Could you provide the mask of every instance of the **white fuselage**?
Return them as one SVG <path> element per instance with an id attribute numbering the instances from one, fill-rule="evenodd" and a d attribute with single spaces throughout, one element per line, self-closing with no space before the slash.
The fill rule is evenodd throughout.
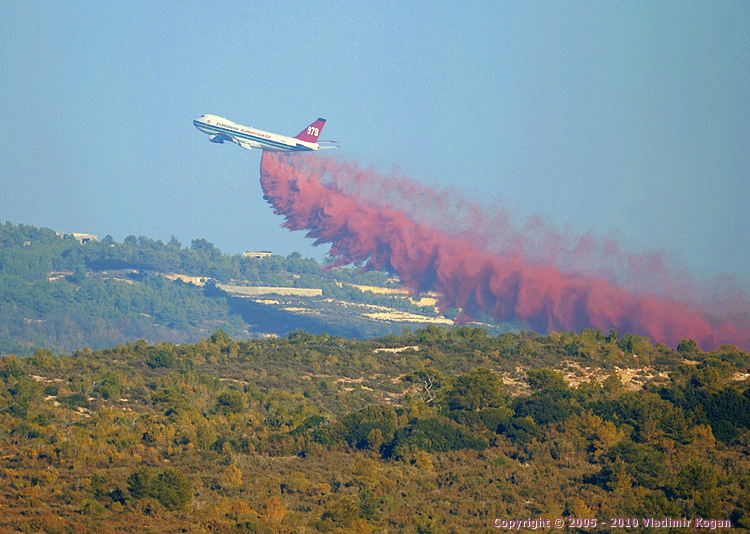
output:
<path id="1" fill-rule="evenodd" d="M 209 135 L 212 142 L 221 143 L 229 141 L 248 149 L 257 149 L 275 151 L 312 151 L 320 149 L 318 143 L 305 142 L 298 139 L 268 132 L 237 124 L 222 117 L 206 114 L 194 120 L 194 124 L 200 131 Z"/>

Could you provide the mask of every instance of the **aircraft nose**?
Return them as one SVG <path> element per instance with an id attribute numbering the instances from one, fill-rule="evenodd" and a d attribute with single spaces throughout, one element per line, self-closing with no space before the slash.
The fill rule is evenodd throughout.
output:
<path id="1" fill-rule="evenodd" d="M 198 130 L 202 131 L 206 131 L 204 129 L 205 123 L 203 117 L 205 116 L 202 116 L 192 121 L 194 125 Z"/>

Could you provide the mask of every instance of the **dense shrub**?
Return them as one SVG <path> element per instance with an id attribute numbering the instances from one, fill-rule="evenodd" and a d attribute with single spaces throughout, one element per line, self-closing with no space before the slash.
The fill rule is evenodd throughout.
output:
<path id="1" fill-rule="evenodd" d="M 464 449 L 483 450 L 489 446 L 487 439 L 480 435 L 473 434 L 454 422 L 446 418 L 430 418 L 415 421 L 407 426 L 396 431 L 393 440 L 386 447 L 384 451 L 384 457 L 402 458 L 411 451 L 420 450 L 428 452 L 445 452 Z"/>
<path id="2" fill-rule="evenodd" d="M 191 482 L 184 473 L 174 468 L 167 468 L 160 470 L 145 466 L 132 472 L 127 479 L 128 489 L 130 496 L 135 499 L 154 498 L 164 507 L 170 510 L 184 509 L 192 498 Z"/>

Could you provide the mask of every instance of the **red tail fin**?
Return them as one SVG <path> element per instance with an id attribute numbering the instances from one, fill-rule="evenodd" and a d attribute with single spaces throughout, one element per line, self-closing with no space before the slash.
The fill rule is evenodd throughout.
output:
<path id="1" fill-rule="evenodd" d="M 326 121 L 324 118 L 319 118 L 296 136 L 294 137 L 297 139 L 305 142 L 316 143 Z"/>

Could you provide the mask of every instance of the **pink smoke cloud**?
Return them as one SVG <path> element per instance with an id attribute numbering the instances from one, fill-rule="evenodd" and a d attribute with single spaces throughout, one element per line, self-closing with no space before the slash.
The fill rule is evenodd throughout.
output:
<path id="1" fill-rule="evenodd" d="M 467 200 L 453 190 L 438 191 L 395 173 L 384 175 L 341 158 L 289 155 L 264 152 L 261 164 L 261 186 L 275 213 L 285 217 L 284 228 L 306 231 L 316 245 L 329 244 L 335 266 L 366 261 L 365 269 L 385 270 L 398 274 L 404 286 L 418 292 L 431 290 L 441 294 L 441 308 L 458 307 L 468 318 L 484 311 L 499 320 L 519 319 L 537 331 L 595 329 L 637 333 L 675 347 L 682 338 L 693 338 L 707 351 L 729 342 L 750 349 L 750 324 L 748 299 L 734 287 L 733 300 L 718 296 L 717 288 L 697 286 L 686 273 L 667 269 L 661 253 L 639 254 L 627 252 L 614 237 L 598 242 L 591 232 L 576 237 L 570 229 L 560 232 L 542 215 L 533 216 L 518 230 L 508 212 L 500 206 L 485 208 Z M 733 284 L 730 278 L 716 283 L 728 293 Z"/>

